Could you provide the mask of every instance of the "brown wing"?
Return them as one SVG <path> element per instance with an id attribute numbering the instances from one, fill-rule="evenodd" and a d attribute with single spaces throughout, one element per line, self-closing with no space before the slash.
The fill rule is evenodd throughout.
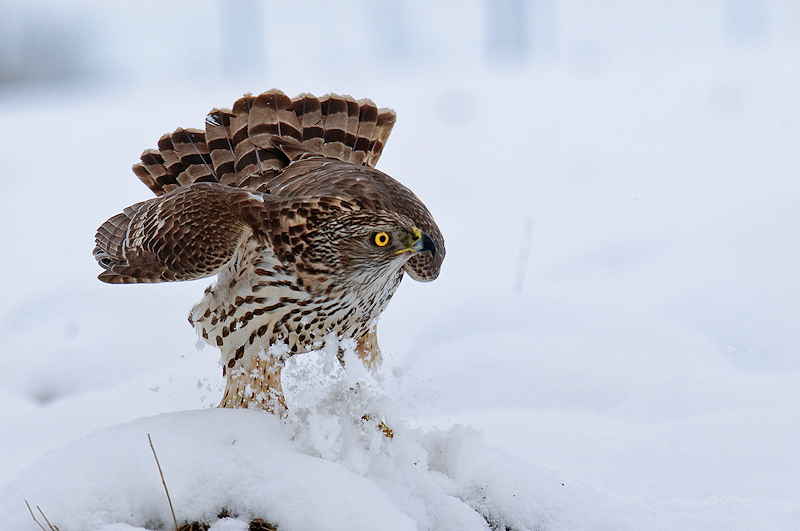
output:
<path id="1" fill-rule="evenodd" d="M 187 186 L 181 186 L 159 197 L 132 206 L 107 221 L 98 229 L 94 254 L 98 262 L 105 270 L 98 278 L 107 283 L 135 283 L 198 279 L 216 274 L 229 261 L 240 244 L 253 233 L 252 227 L 263 217 L 264 204 L 257 195 L 250 192 L 212 183 L 197 183 Z"/>
<path id="2" fill-rule="evenodd" d="M 329 216 L 358 209 L 358 205 L 336 197 L 290 198 L 275 197 L 214 183 L 197 183 L 178 188 L 164 195 L 132 206 L 107 221 L 98 229 L 94 254 L 98 262 L 105 270 L 98 278 L 107 283 L 138 283 L 189 280 L 212 276 L 230 264 L 238 248 L 253 236 L 265 244 L 282 264 L 298 263 L 305 244 L 302 234 Z"/>

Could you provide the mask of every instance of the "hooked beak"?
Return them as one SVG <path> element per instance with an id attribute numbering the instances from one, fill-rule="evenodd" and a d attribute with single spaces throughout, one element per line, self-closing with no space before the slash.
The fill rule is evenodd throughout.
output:
<path id="1" fill-rule="evenodd" d="M 414 226 L 413 231 L 415 238 L 410 246 L 395 252 L 396 255 L 405 252 L 412 252 L 416 253 L 427 252 L 431 252 L 435 257 L 436 251 L 436 247 L 431 237 Z"/>

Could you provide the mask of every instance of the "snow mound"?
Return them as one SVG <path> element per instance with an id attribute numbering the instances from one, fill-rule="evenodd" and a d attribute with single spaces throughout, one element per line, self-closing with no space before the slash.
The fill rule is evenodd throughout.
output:
<path id="1" fill-rule="evenodd" d="M 179 522 L 198 521 L 213 524 L 224 511 L 243 522 L 262 517 L 284 530 L 378 529 L 387 530 L 442 529 L 485 530 L 491 526 L 496 529 L 540 529 L 549 521 L 541 500 L 555 496 L 539 491 L 563 489 L 558 479 L 487 448 L 477 433 L 463 427 L 425 431 L 393 426 L 394 436 L 389 439 L 370 422 L 310 413 L 305 428 L 292 421 L 284 423 L 269 414 L 248 410 L 216 409 L 158 415 L 106 429 L 69 446 L 52 452 L 0 490 L 0 519 L 11 529 L 36 529 L 23 500 L 39 507 L 61 531 L 96 529 L 154 529 L 171 529 L 172 518 L 147 436 L 151 435 Z M 215 523 L 213 529 L 236 529 L 236 523 L 229 519 Z"/>
<path id="2" fill-rule="evenodd" d="M 284 384 L 290 411 L 284 420 L 262 411 L 238 409 L 208 409 L 161 414 L 106 428 L 46 455 L 0 489 L 0 521 L 3 529 L 39 531 L 26 506 L 26 501 L 62 531 L 148 531 L 173 529 L 172 516 L 148 437 L 152 440 L 179 524 L 198 521 L 210 526 L 209 531 L 243 531 L 251 520 L 260 519 L 278 527 L 279 531 L 362 530 L 501 531 L 731 529 L 744 523 L 775 522 L 774 530 L 797 518 L 796 504 L 717 497 L 692 501 L 660 501 L 646 493 L 633 497 L 618 496 L 590 486 L 567 483 L 552 472 L 531 465 L 487 444 L 481 432 L 459 425 L 442 428 L 411 426 L 403 418 L 408 405 L 393 402 L 386 388 L 396 384 L 390 377 L 382 380 L 364 370 L 350 349 L 345 352 L 349 372 L 342 371 L 333 348 L 291 359 L 284 372 Z M 519 425 L 522 433 L 530 433 L 530 426 Z"/>
<path id="3" fill-rule="evenodd" d="M 583 515 L 592 495 L 566 488 L 552 473 L 526 464 L 509 455 L 489 447 L 478 432 L 461 426 L 442 429 L 408 427 L 395 413 L 391 404 L 368 377 L 353 381 L 323 354 L 289 370 L 311 390 L 305 395 L 296 392 L 299 384 L 288 384 L 298 396 L 288 418 L 282 420 L 260 410 L 212 409 L 163 414 L 108 428 L 61 449 L 52 451 L 0 490 L 0 519 L 9 529 L 38 529 L 24 503 L 39 507 L 60 531 L 97 529 L 105 531 L 172 529 L 172 517 L 147 435 L 153 442 L 179 523 L 195 521 L 211 524 L 214 531 L 245 529 L 248 521 L 258 517 L 276 525 L 281 531 L 350 530 L 526 530 L 574 528 L 571 505 L 582 498 Z M 603 511 L 590 510 L 594 519 Z"/>

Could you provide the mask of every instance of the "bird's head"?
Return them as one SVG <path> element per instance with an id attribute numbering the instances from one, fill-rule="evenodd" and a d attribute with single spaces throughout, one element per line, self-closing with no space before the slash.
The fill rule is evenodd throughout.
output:
<path id="1" fill-rule="evenodd" d="M 332 218 L 320 224 L 315 232 L 314 242 L 308 247 L 309 257 L 314 261 L 322 264 L 342 278 L 360 284 L 376 282 L 388 278 L 401 269 L 411 257 L 420 253 L 436 253 L 437 249 L 431 237 L 420 230 L 409 217 L 396 213 L 380 211 L 352 211 Z"/>

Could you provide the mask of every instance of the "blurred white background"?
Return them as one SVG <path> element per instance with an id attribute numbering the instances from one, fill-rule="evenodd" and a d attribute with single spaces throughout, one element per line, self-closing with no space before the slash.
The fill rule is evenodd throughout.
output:
<path id="1" fill-rule="evenodd" d="M 279 88 L 289 94 L 342 92 L 396 109 L 399 120 L 378 167 L 410 187 L 427 203 L 445 234 L 449 251 L 441 277 L 432 284 L 403 283 L 380 326 L 388 393 L 406 406 L 410 423 L 472 423 L 492 442 L 576 481 L 663 508 L 709 513 L 720 528 L 780 528 L 800 514 L 800 410 L 800 4 L 792 1 L 740 0 L 650 2 L 557 0 L 270 2 L 251 1 L 67 1 L 0 2 L 0 152 L 4 187 L 0 202 L 3 296 L 0 302 L 2 427 L 0 480 L 11 476 L 44 452 L 101 427 L 158 412 L 214 405 L 220 384 L 215 351 L 194 351 L 195 337 L 184 318 L 208 282 L 152 286 L 102 286 L 91 253 L 96 226 L 128 205 L 150 197 L 129 169 L 141 152 L 177 126 L 199 127 L 210 108 L 229 106 L 243 93 Z"/>

